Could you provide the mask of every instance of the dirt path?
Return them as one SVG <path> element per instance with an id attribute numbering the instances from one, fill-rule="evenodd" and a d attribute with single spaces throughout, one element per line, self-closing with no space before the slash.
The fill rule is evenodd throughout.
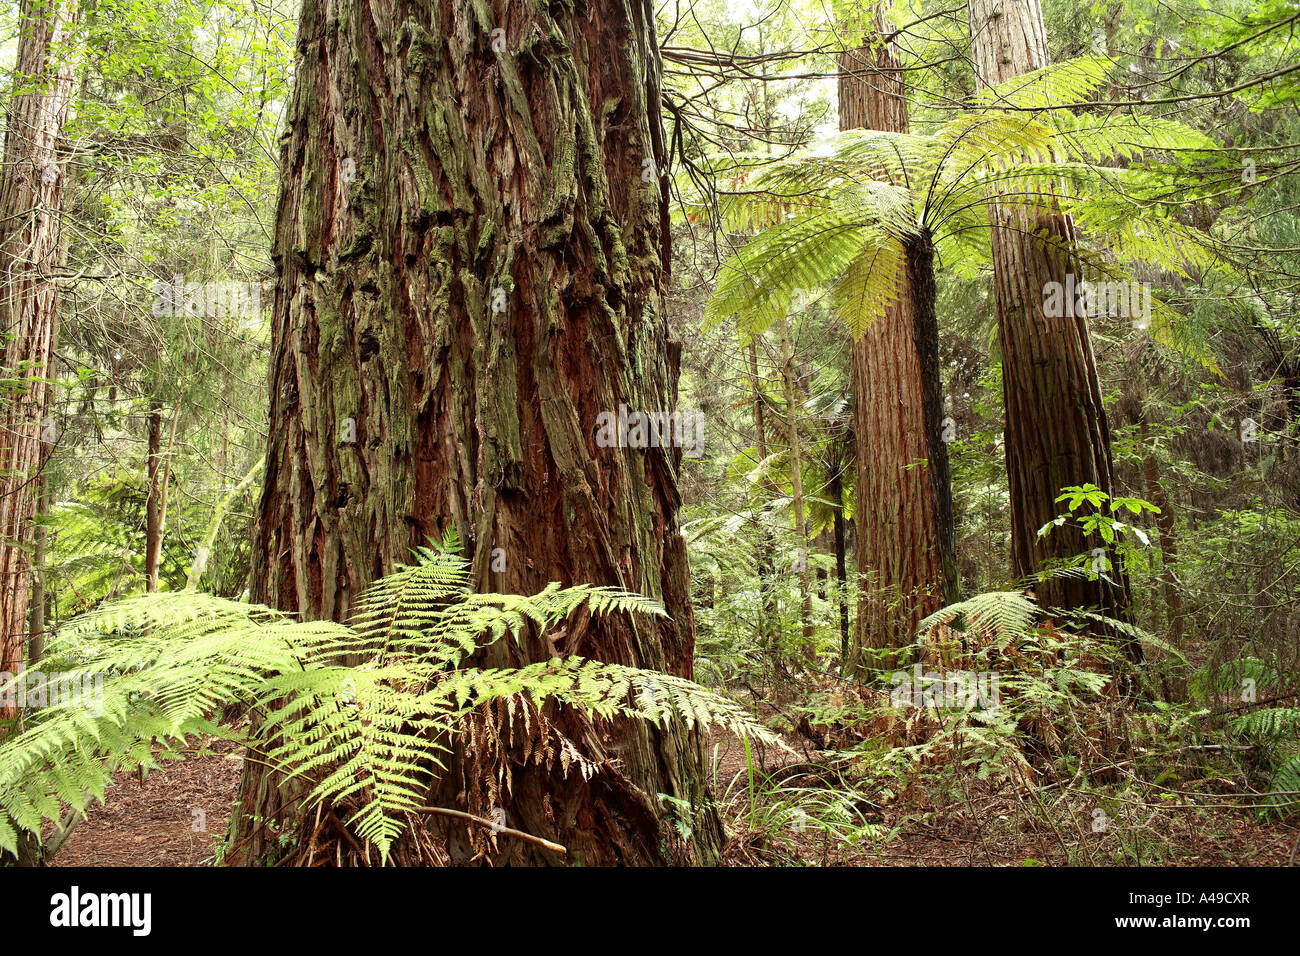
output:
<path id="1" fill-rule="evenodd" d="M 204 741 L 200 753 L 156 769 L 145 777 L 143 784 L 135 773 L 121 772 L 106 792 L 104 804 L 97 804 L 89 811 L 88 818 L 77 826 L 51 866 L 148 866 L 177 867 L 209 865 L 217 842 L 227 825 L 237 786 L 241 762 L 236 746 L 224 741 Z"/>

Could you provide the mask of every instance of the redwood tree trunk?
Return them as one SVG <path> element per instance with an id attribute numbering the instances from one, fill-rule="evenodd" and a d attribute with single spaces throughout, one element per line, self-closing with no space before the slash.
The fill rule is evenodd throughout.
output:
<path id="1" fill-rule="evenodd" d="M 899 278 L 899 297 L 852 345 L 851 372 L 857 452 L 857 556 L 859 573 L 868 575 L 860 601 L 854 642 L 859 648 L 896 649 L 913 641 L 920 620 L 957 594 L 950 479 L 946 446 L 942 440 L 942 410 L 934 300 L 933 252 L 928 241 L 919 241 L 909 251 L 907 268 Z M 906 133 L 909 128 L 904 82 L 891 46 L 876 40 L 840 56 L 839 107 L 841 130 L 863 128 Z M 888 32 L 883 21 L 877 19 L 878 35 Z"/>
<path id="2" fill-rule="evenodd" d="M 478 659 L 488 666 L 516 664 L 564 653 L 692 675 L 693 628 L 686 554 L 678 526 L 680 449 L 597 447 L 597 416 L 603 411 L 673 408 L 678 371 L 663 309 L 668 253 L 664 139 L 659 117 L 660 67 L 648 0 L 583 0 L 525 5 L 501 0 L 418 0 L 401 8 L 372 0 L 337 7 L 332 0 L 304 0 L 274 253 L 278 268 L 270 368 L 270 431 L 252 572 L 252 599 L 315 617 L 345 619 L 361 587 L 409 558 L 413 547 L 456 529 L 483 590 L 533 593 L 552 581 L 622 586 L 664 602 L 670 620 L 578 619 L 550 645 L 535 634 L 500 642 Z M 679 727 L 663 732 L 626 720 L 594 726 L 577 714 L 556 713 L 558 726 L 604 769 L 586 783 L 576 771 L 563 778 L 513 756 L 504 824 L 566 844 L 566 858 L 502 836 L 492 862 L 635 864 L 714 860 L 722 833 L 706 798 L 700 742 Z M 275 853 L 275 837 L 261 821 L 293 815 L 275 781 L 250 761 L 245 770 L 230 859 L 257 862 Z M 491 757 L 458 744 L 432 804 L 493 816 L 477 762 Z M 431 816 L 427 825 L 453 863 L 469 862 L 477 853 L 464 824 Z M 690 839 L 676 839 L 657 806 L 661 793 L 694 807 Z"/>
<path id="3" fill-rule="evenodd" d="M 1013 573 L 1025 577 L 1049 565 L 1099 547 L 1070 522 L 1040 539 L 1038 530 L 1065 510 L 1055 499 L 1064 487 L 1091 483 L 1109 494 L 1113 491 L 1110 437 L 1086 316 L 1069 307 L 1061 318 L 1045 315 L 1044 298 L 1048 283 L 1066 283 L 1068 273 L 1083 279 L 1074 250 L 1073 222 L 1048 204 L 1029 212 L 1023 204 L 995 205 L 991 214 L 995 298 L 1003 373 L 1006 454 L 1011 505 Z M 1048 66 L 1048 49 L 1039 0 L 968 0 L 973 62 L 981 89 Z M 1053 577 L 1034 587 L 1043 606 L 1070 609 L 1094 607 L 1111 616 L 1123 617 L 1128 605 L 1128 578 L 1117 556 L 1112 553 L 1109 578 Z"/>
<path id="4" fill-rule="evenodd" d="M 39 487 L 37 479 L 50 448 L 43 424 L 51 392 L 48 384 L 57 332 L 58 290 L 55 276 L 60 262 L 60 218 L 66 157 L 61 142 L 70 107 L 73 80 L 67 34 L 79 11 L 75 0 L 23 1 L 21 11 L 17 59 L 13 76 L 14 94 L 8 117 L 0 179 L 0 329 L 4 336 L 1 375 L 22 384 L 0 402 L 0 629 L 0 671 L 22 671 L 30 589 L 30 552 Z M 0 718 L 14 714 L 0 707 Z"/>

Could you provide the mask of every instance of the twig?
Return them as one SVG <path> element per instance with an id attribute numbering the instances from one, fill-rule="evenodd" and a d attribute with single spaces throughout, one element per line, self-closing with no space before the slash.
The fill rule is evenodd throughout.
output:
<path id="1" fill-rule="evenodd" d="M 508 835 L 555 852 L 567 853 L 566 847 L 537 836 L 507 827 L 503 825 L 476 815 L 448 808 L 434 807 L 424 807 L 413 810 L 414 813 L 442 815 L 473 822 L 488 827 L 497 833 Z"/>
<path id="2" fill-rule="evenodd" d="M 332 810 L 326 812 L 326 818 L 329 822 L 333 823 L 340 833 L 354 849 L 356 853 L 368 862 L 364 849 L 356 839 L 347 829 Z"/>

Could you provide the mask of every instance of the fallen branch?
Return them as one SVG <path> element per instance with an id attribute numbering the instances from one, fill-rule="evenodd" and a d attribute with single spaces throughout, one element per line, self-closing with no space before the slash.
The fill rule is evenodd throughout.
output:
<path id="1" fill-rule="evenodd" d="M 491 829 L 496 833 L 508 835 L 555 852 L 567 853 L 567 847 L 524 832 L 510 828 L 498 823 L 476 815 L 448 808 L 435 807 L 417 808 L 414 812 L 424 814 L 443 815 L 476 823 Z"/>

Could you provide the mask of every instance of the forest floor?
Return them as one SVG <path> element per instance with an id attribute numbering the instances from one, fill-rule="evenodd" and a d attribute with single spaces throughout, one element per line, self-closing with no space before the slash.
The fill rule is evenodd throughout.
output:
<path id="1" fill-rule="evenodd" d="M 722 794 L 729 839 L 724 858 L 726 865 L 937 866 L 1130 865 L 1185 866 L 1285 866 L 1300 863 L 1300 819 L 1264 824 L 1252 810 L 1225 809 L 1211 797 L 1174 806 L 1135 805 L 1100 833 L 1091 831 L 1093 803 L 1065 803 L 1046 813 L 1042 796 L 1007 787 L 997 788 L 968 779 L 960 796 L 936 801 L 934 791 L 906 786 L 899 801 L 859 802 L 860 815 L 888 835 L 882 839 L 863 838 L 855 844 L 830 839 L 826 830 L 816 826 L 792 826 L 790 820 L 765 812 L 761 792 L 756 810 L 749 792 L 747 758 L 741 740 L 716 741 L 715 791 Z M 825 779 L 823 762 L 817 753 L 789 740 L 801 753 L 782 754 L 767 750 L 761 761 L 767 787 L 807 793 Z M 1066 806 L 1072 820 L 1062 819 Z"/>
<path id="2" fill-rule="evenodd" d="M 762 813 L 749 798 L 748 765 L 743 744 L 736 738 L 717 737 L 714 777 L 730 836 L 723 862 L 733 866 L 774 865 L 927 866 L 945 865 L 1012 866 L 1041 864 L 1142 862 L 1147 864 L 1198 866 L 1283 865 L 1294 862 L 1300 838 L 1300 823 L 1261 824 L 1249 812 L 1190 807 L 1167 813 L 1144 807 L 1109 836 L 1091 833 L 1087 826 L 1048 826 L 1026 809 L 1026 795 L 972 787 L 960 802 L 927 806 L 924 799 L 865 808 L 864 815 L 892 835 L 887 839 L 850 845 L 829 839 L 819 827 L 796 828 Z M 210 864 L 235 796 L 241 764 L 239 750 L 229 742 L 210 739 L 184 760 L 164 764 L 141 779 L 133 772 L 121 772 L 85 821 L 79 824 L 53 862 L 53 866 L 198 866 Z M 766 774 L 806 788 L 817 766 L 815 753 L 769 753 L 763 755 Z"/>
<path id="3" fill-rule="evenodd" d="M 141 778 L 136 772 L 121 771 L 106 791 L 104 804 L 96 804 L 88 811 L 88 818 L 76 826 L 51 866 L 150 866 L 179 867 L 208 865 L 213 859 L 216 842 L 225 830 L 235 796 L 243 757 L 236 743 L 214 739 L 203 741 L 194 754 L 185 759 L 166 763 Z"/>

